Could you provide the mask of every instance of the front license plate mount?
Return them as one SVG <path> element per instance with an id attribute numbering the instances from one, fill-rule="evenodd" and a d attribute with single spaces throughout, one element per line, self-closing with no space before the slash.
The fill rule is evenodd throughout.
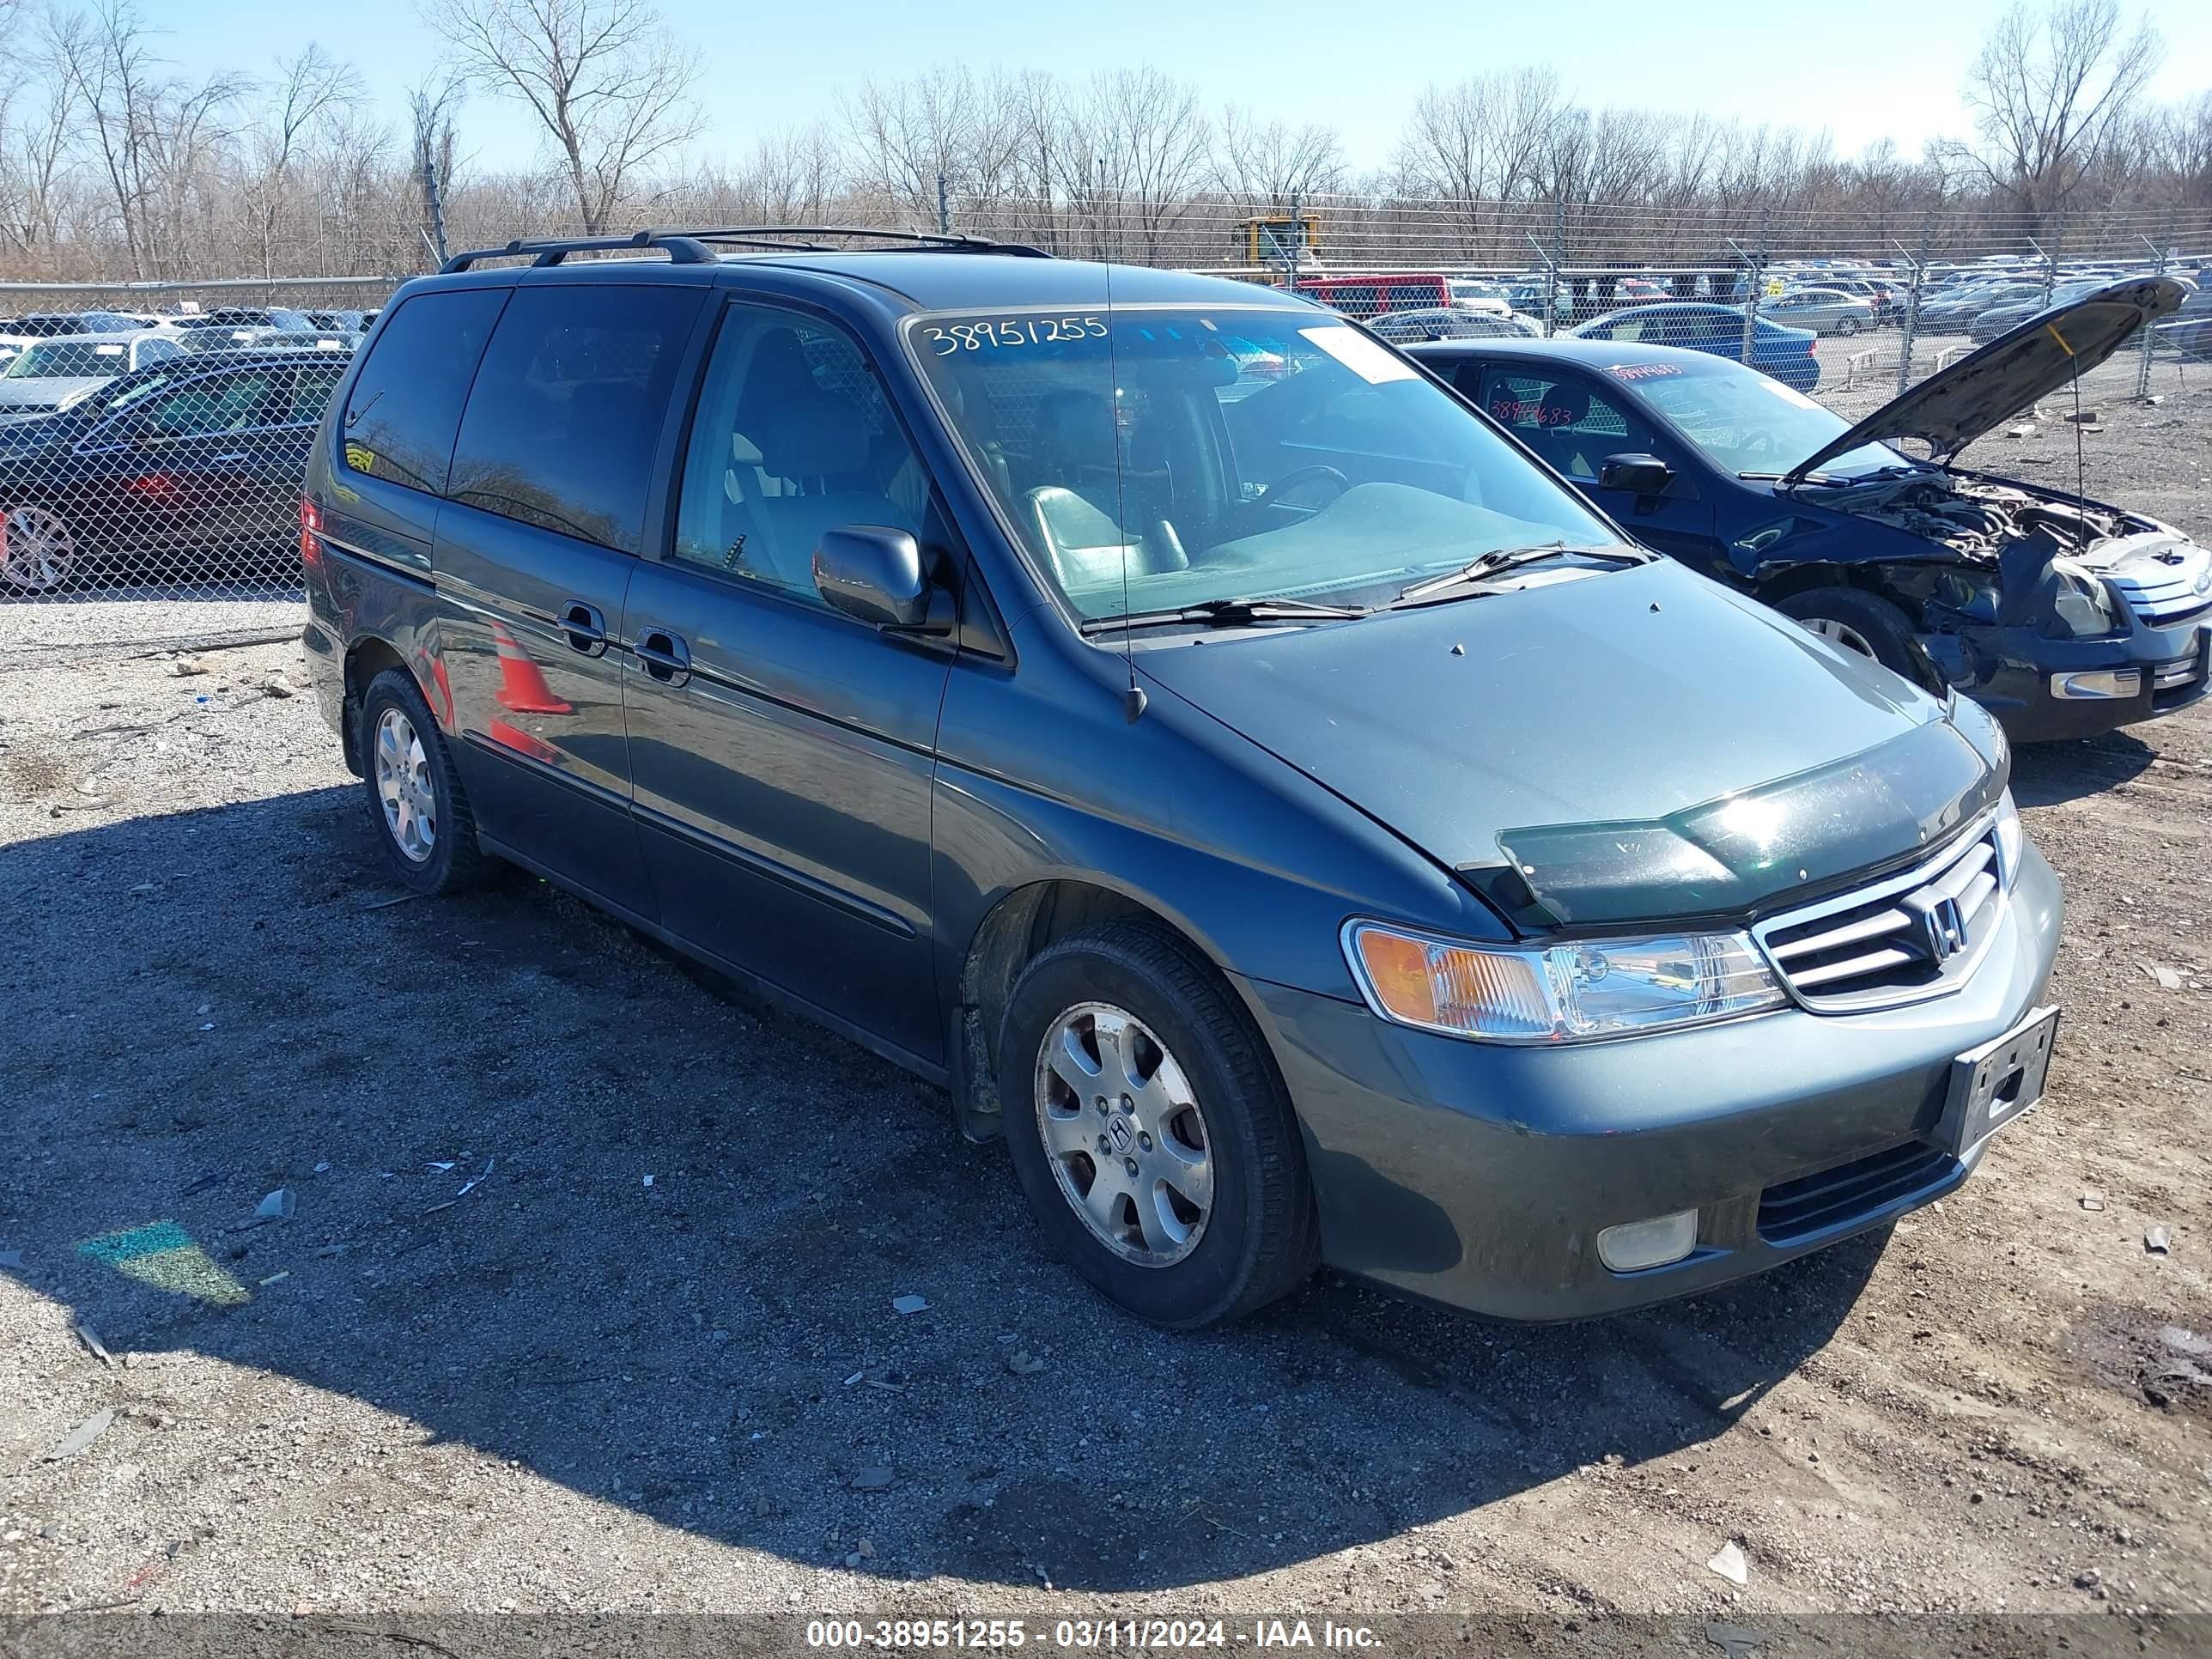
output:
<path id="1" fill-rule="evenodd" d="M 2021 1023 L 2000 1036 L 1954 1059 L 1941 1136 L 1953 1155 L 1963 1158 L 1999 1128 L 2037 1103 L 2043 1094 L 2059 1019 L 2058 1007 L 2048 1005 L 2032 1011 Z"/>

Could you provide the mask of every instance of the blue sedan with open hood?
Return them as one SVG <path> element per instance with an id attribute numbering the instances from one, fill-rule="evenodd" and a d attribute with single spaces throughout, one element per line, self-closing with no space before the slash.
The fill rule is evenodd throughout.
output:
<path id="1" fill-rule="evenodd" d="M 1784 385 L 1702 354 L 1620 342 L 1454 342 L 1413 348 L 1424 364 L 1449 380 L 1647 544 L 1776 606 L 1814 631 L 1938 693 L 1955 690 L 1992 710 L 2016 741 L 2086 737 L 2175 711 L 2206 696 L 2212 638 L 2212 553 L 2172 526 L 2076 491 L 1967 471 L 1955 461 L 1966 445 L 2107 359 L 2142 328 L 2182 303 L 2182 286 L 2168 277 L 2108 283 L 2032 319 L 1911 389 L 1855 426 Z M 1929 447 L 1923 459 L 1893 447 L 1908 439 Z"/>

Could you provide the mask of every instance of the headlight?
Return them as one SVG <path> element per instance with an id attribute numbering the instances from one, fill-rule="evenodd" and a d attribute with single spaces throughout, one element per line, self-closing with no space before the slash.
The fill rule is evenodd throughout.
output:
<path id="1" fill-rule="evenodd" d="M 1353 922 L 1345 928 L 1344 943 L 1352 969 L 1372 1010 L 1381 1017 L 1419 1028 L 1501 1043 L 1540 1043 L 1605 1038 L 1717 1020 L 1780 1006 L 1786 996 L 1760 956 L 1743 933 L 1687 934 L 1595 939 L 1543 947 L 1477 946 L 1407 933 L 1372 923 Z"/>
<path id="2" fill-rule="evenodd" d="M 2025 846 L 2024 830 L 2013 795 L 2008 787 L 1999 801 L 1995 828 L 2002 884 L 2008 891 L 2014 884 L 2021 865 Z"/>
<path id="3" fill-rule="evenodd" d="M 2092 637 L 2116 632 L 2121 626 L 2118 614 L 2107 587 L 2100 578 L 2069 560 L 2055 557 L 2049 566 L 2057 586 L 2051 600 L 2054 622 L 2043 630 L 2047 637 Z"/>

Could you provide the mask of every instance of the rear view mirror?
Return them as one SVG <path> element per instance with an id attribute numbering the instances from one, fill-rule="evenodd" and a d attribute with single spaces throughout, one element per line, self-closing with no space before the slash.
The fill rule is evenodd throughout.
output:
<path id="1" fill-rule="evenodd" d="M 907 631 L 950 632 L 949 598 L 933 587 L 926 573 L 920 548 L 911 533 L 884 526 L 849 525 L 825 531 L 813 555 L 812 569 L 817 587 L 830 607 L 876 627 Z"/>
<path id="2" fill-rule="evenodd" d="M 1621 453 L 1607 457 L 1601 465 L 1598 481 L 1601 488 L 1629 492 L 1639 496 L 1657 495 L 1667 489 L 1674 477 L 1671 468 L 1663 461 L 1650 453 Z"/>

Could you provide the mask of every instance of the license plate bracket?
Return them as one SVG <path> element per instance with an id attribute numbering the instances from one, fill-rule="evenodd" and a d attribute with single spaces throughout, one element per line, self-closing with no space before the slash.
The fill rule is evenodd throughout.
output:
<path id="1" fill-rule="evenodd" d="M 2054 1005 L 2034 1008 L 2021 1022 L 1996 1039 L 1959 1055 L 1953 1062 L 1948 1092 L 1939 1138 L 1953 1155 L 1964 1158 L 1989 1136 L 2036 1103 L 2043 1094 L 2058 1024 L 2059 1009 Z"/>

